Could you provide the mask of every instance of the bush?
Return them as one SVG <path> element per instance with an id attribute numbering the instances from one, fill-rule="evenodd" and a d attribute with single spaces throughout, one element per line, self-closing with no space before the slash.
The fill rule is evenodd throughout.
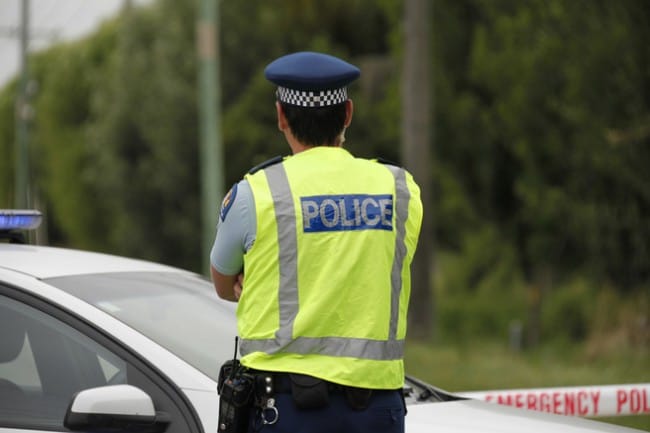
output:
<path id="1" fill-rule="evenodd" d="M 513 321 L 521 321 L 526 311 L 526 300 L 521 277 L 516 264 L 516 258 L 513 248 L 500 240 L 496 231 L 488 227 L 482 227 L 463 238 L 459 252 L 443 252 L 438 255 L 438 274 L 436 278 L 439 334 L 444 339 L 462 340 L 471 336 L 490 337 L 507 340 L 509 327 Z"/>

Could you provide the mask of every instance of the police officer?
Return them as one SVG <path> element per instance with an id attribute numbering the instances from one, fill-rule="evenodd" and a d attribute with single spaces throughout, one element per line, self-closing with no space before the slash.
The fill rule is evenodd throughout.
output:
<path id="1" fill-rule="evenodd" d="M 402 392 L 404 378 L 403 355 L 410 287 L 410 267 L 423 217 L 419 189 L 409 172 L 395 165 L 355 157 L 342 147 L 346 128 L 352 123 L 353 103 L 347 96 L 347 85 L 359 77 L 360 69 L 336 57 L 316 52 L 299 52 L 278 58 L 266 67 L 265 77 L 278 86 L 276 94 L 277 125 L 291 148 L 292 156 L 274 159 L 253 169 L 229 191 L 222 203 L 216 238 L 211 252 L 212 278 L 219 297 L 239 303 L 237 312 L 242 364 L 265 379 L 268 386 L 255 397 L 259 407 L 252 416 L 249 431 L 290 432 L 403 432 L 405 409 Z"/>

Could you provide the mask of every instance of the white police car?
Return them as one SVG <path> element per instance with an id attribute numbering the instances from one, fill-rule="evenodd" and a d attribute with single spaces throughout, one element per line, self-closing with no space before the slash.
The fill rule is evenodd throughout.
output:
<path id="1" fill-rule="evenodd" d="M 233 354 L 236 331 L 234 304 L 219 300 L 210 282 L 190 272 L 154 263 L 83 251 L 19 244 L 20 236 L 14 229 L 32 227 L 39 214 L 0 211 L 0 260 L 0 433 L 53 432 L 128 432 L 211 433 L 217 431 L 218 399 L 216 381 L 220 365 Z M 407 432 L 469 433 L 474 432 L 630 432 L 634 430 L 583 419 L 534 412 L 456 397 L 408 377 L 406 389 L 408 407 Z"/>

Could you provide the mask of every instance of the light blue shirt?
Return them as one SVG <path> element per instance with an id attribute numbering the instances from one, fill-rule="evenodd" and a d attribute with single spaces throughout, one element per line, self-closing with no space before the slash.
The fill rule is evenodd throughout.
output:
<path id="1" fill-rule="evenodd" d="M 251 188 L 246 180 L 242 180 L 231 189 L 224 199 L 219 217 L 216 236 L 210 255 L 211 265 L 220 273 L 226 275 L 236 275 L 243 271 L 244 254 L 253 246 L 256 235 L 256 221 L 255 206 Z"/>

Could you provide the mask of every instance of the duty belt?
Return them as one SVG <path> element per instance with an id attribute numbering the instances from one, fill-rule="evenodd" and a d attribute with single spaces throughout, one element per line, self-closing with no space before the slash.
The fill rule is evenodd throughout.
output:
<path id="1" fill-rule="evenodd" d="M 253 374 L 257 379 L 258 383 L 264 381 L 266 377 L 270 377 L 272 382 L 273 390 L 276 393 L 292 393 L 292 381 L 289 373 L 279 372 L 268 372 L 254 371 Z M 342 393 L 346 391 L 346 389 L 358 389 L 355 388 L 323 380 L 321 381 L 325 382 L 330 393 Z M 314 378 L 314 380 L 322 380 L 320 379 Z"/>
<path id="2" fill-rule="evenodd" d="M 340 394 L 344 395 L 350 406 L 357 411 L 366 409 L 375 390 L 342 385 L 323 380 L 312 376 L 290 373 L 254 371 L 249 371 L 255 378 L 255 387 L 258 398 L 264 401 L 268 402 L 274 394 L 280 394 L 284 393 L 291 394 L 294 402 L 299 409 L 315 409 L 329 405 L 329 394 Z"/>

